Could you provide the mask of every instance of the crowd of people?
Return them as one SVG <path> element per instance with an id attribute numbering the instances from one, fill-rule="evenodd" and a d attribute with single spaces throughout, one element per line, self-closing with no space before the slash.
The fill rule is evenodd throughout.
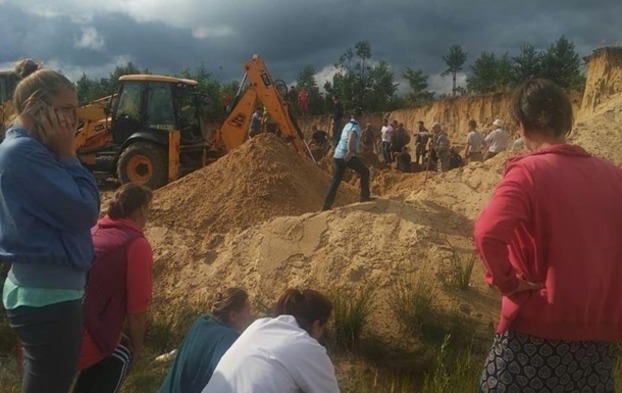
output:
<path id="1" fill-rule="evenodd" d="M 11 327 L 15 330 L 23 350 L 22 393 L 39 393 L 96 392 L 116 392 L 143 349 L 152 294 L 153 253 L 143 231 L 149 220 L 152 192 L 143 186 L 128 183 L 117 190 L 105 215 L 99 219 L 100 197 L 94 177 L 76 158 L 73 141 L 78 122 L 76 89 L 65 76 L 27 59 L 16 67 L 20 80 L 13 97 L 16 115 L 0 146 L 0 260 L 11 266 L 3 288 L 3 302 Z M 622 287 L 618 284 L 622 246 L 619 240 L 622 229 L 622 170 L 564 141 L 572 126 L 572 107 L 561 89 L 549 81 L 534 79 L 523 84 L 515 92 L 512 111 L 522 143 L 532 153 L 510 159 L 503 179 L 475 225 L 475 242 L 486 271 L 486 279 L 502 295 L 500 323 L 480 381 L 479 392 L 533 391 L 614 392 L 612 343 L 622 338 Z M 209 312 L 199 316 L 186 336 L 160 388 L 160 393 L 317 393 L 339 392 L 334 366 L 320 342 L 334 308 L 327 297 L 316 290 L 289 288 L 279 298 L 270 317 L 252 320 L 252 299 L 242 287 L 216 289 Z M 362 148 L 380 149 L 388 162 L 406 156 L 410 136 L 399 123 L 386 121 L 378 138 L 369 125 L 361 129 L 362 108 L 354 108 L 348 122 L 340 126 L 333 154 L 335 169 L 323 209 L 330 209 L 346 168 L 352 168 L 361 176 L 361 201 L 369 201 L 369 171 L 358 156 Z M 434 160 L 440 172 L 451 166 L 451 145 L 440 123 L 433 124 L 431 133 L 419 122 L 416 138 L 416 163 Z M 468 124 L 466 159 L 479 160 L 507 149 L 509 138 L 500 120 L 494 120 L 495 129 L 483 138 L 473 120 Z"/>
<path id="2" fill-rule="evenodd" d="M 478 126 L 476 120 L 469 120 L 464 147 L 464 156 L 460 155 L 461 146 L 452 145 L 446 131 L 439 122 L 433 123 L 430 132 L 425 126 L 424 121 L 418 121 L 416 130 L 411 134 L 405 127 L 404 123 L 385 118 L 380 129 L 375 129 L 369 121 L 361 131 L 358 151 L 359 155 L 367 158 L 371 156 L 380 157 L 385 166 L 394 166 L 398 171 L 407 172 L 428 170 L 442 172 L 462 166 L 469 162 L 481 162 L 493 157 L 509 148 L 510 136 L 509 132 L 504 129 L 504 122 L 500 119 L 496 119 L 487 127 L 489 131 L 485 134 L 478 130 Z M 340 142 L 343 129 L 343 107 L 337 97 L 333 97 L 334 111 L 331 117 L 331 128 L 333 152 Z M 328 132 L 318 129 L 317 125 L 312 125 L 312 147 L 321 146 L 317 159 L 321 158 L 330 151 L 328 143 Z M 511 146 L 512 150 L 523 150 L 522 138 L 518 138 Z M 415 154 L 413 162 L 409 147 L 413 137 Z"/>

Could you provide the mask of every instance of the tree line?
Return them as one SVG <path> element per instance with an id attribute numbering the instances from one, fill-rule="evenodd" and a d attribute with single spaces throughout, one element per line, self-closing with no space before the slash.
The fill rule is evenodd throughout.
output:
<path id="1" fill-rule="evenodd" d="M 308 115 L 317 115 L 330 112 L 332 108 L 332 96 L 338 96 L 346 108 L 361 106 L 367 111 L 374 112 L 389 111 L 410 106 L 424 105 L 444 96 L 437 95 L 429 89 L 429 75 L 415 67 L 407 66 L 401 75 L 410 88 L 408 92 L 400 95 L 393 70 L 387 60 L 374 58 L 370 41 L 359 41 L 340 56 L 334 64 L 336 71 L 331 80 L 326 82 L 321 91 L 316 79 L 316 68 L 307 64 L 297 74 L 295 85 L 297 91 L 306 89 L 309 99 Z M 529 43 L 524 43 L 515 55 L 506 52 L 501 54 L 485 51 L 467 68 L 468 55 L 460 45 L 452 45 L 443 58 L 446 68 L 440 75 L 452 77 L 452 95 L 479 94 L 510 90 L 528 78 L 541 77 L 550 79 L 566 89 L 582 89 L 585 83 L 581 61 L 573 42 L 563 36 L 541 52 Z M 203 63 L 194 69 L 185 68 L 176 76 L 197 80 L 199 92 L 210 97 L 207 112 L 212 119 L 223 118 L 223 96 L 233 97 L 240 86 L 237 81 L 224 83 L 215 78 Z M 78 95 L 84 103 L 113 94 L 117 90 L 119 77 L 127 74 L 150 73 L 149 69 L 142 69 L 130 62 L 125 65 L 119 66 L 107 77 L 92 79 L 84 74 L 77 82 Z M 458 86 L 457 77 L 462 71 L 467 74 L 466 86 Z M 288 100 L 297 108 L 295 95 Z"/>

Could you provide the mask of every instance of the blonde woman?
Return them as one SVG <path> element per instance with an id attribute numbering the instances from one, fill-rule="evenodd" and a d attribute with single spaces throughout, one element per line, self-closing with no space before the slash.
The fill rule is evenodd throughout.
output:
<path id="1" fill-rule="evenodd" d="M 3 289 L 3 300 L 10 324 L 19 337 L 24 349 L 24 372 L 21 390 L 26 393 L 67 393 L 75 375 L 82 333 L 82 301 L 87 274 L 94 256 L 90 228 L 97 222 L 100 201 L 97 186 L 91 173 L 83 167 L 76 157 L 73 142 L 78 120 L 77 115 L 78 101 L 74 85 L 60 73 L 42 68 L 33 60 L 24 60 L 17 65 L 16 72 L 21 79 L 15 90 L 13 100 L 16 116 L 0 147 L 0 260 L 12 265 Z"/>

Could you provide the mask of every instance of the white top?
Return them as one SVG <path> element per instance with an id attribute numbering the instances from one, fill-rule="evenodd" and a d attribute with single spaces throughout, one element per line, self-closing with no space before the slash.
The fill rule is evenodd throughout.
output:
<path id="1" fill-rule="evenodd" d="M 493 153 L 499 153 L 507 149 L 509 141 L 509 136 L 508 132 L 500 128 L 498 128 L 490 133 L 485 139 L 486 142 L 490 144 L 488 150 Z"/>
<path id="2" fill-rule="evenodd" d="M 391 138 L 393 131 L 392 125 L 382 126 L 381 132 L 382 142 L 391 142 Z"/>
<path id="3" fill-rule="evenodd" d="M 469 152 L 472 153 L 480 153 L 482 149 L 483 142 L 484 140 L 482 135 L 479 131 L 475 130 L 469 132 L 467 136 L 466 143 L 470 145 L 470 149 Z"/>
<path id="4" fill-rule="evenodd" d="M 324 348 L 305 331 L 298 326 L 294 317 L 289 315 L 282 315 L 276 318 L 261 318 L 251 324 L 222 357 L 215 370 L 212 377 L 201 393 L 338 393 L 339 391 L 333 366 Z"/>

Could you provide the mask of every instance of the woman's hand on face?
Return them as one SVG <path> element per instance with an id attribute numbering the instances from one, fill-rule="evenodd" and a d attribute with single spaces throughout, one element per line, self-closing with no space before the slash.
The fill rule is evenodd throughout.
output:
<path id="1" fill-rule="evenodd" d="M 26 101 L 25 111 L 32 119 L 35 125 L 34 136 L 53 151 L 61 159 L 69 158 L 75 156 L 74 141 L 75 131 L 73 122 L 69 119 L 61 112 L 47 104 L 36 92 Z"/>

